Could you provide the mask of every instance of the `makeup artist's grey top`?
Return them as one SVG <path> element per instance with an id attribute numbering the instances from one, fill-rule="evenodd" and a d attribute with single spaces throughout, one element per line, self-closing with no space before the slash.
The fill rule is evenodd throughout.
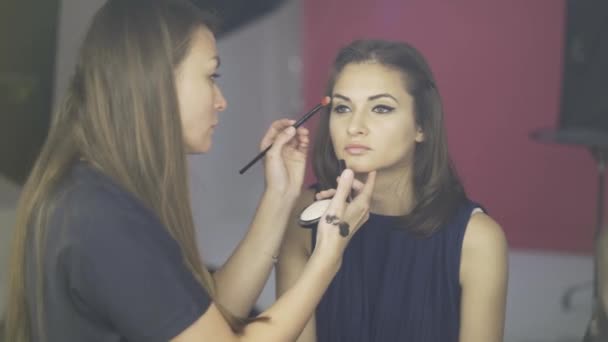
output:
<path id="1" fill-rule="evenodd" d="M 471 215 L 479 206 L 467 201 L 461 207 L 450 223 L 429 237 L 419 238 L 401 228 L 397 217 L 371 214 L 369 219 L 353 238 L 346 249 L 341 267 L 317 309 L 316 316 L 318 342 L 374 342 L 397 341 L 457 342 L 459 333 L 461 289 L 459 283 L 460 258 L 465 229 Z M 314 228 L 311 236 L 317 236 Z"/>
<path id="2" fill-rule="evenodd" d="M 210 304 L 209 296 L 198 284 L 183 262 L 179 247 L 156 217 L 137 200 L 106 177 L 83 163 L 77 163 L 58 190 L 59 201 L 48 226 L 48 237 L 44 253 L 44 316 L 46 341 L 167 341 L 179 334 L 201 316 Z M 35 309 L 35 288 L 31 281 L 37 278 L 32 258 L 28 258 L 27 296 L 30 309 Z"/>

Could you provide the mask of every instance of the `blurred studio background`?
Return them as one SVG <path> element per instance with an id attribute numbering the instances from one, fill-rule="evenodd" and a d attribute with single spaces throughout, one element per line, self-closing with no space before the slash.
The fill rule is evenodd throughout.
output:
<path id="1" fill-rule="evenodd" d="M 433 68 L 445 105 L 447 130 L 452 157 L 471 198 L 482 203 L 505 230 L 510 246 L 510 273 L 505 342 L 581 341 L 591 314 L 594 236 L 604 204 L 601 200 L 603 149 L 608 146 L 608 112 L 608 1 L 592 0 L 454 0 L 193 0 L 204 7 L 215 7 L 223 19 L 223 29 L 218 38 L 223 76 L 219 82 L 229 103 L 214 136 L 214 147 L 206 157 L 191 157 L 191 192 L 201 249 L 206 262 L 212 267 L 221 264 L 243 236 L 264 186 L 260 163 L 242 176 L 237 171 L 257 153 L 257 144 L 271 121 L 281 117 L 297 118 L 322 97 L 331 61 L 340 47 L 357 38 L 378 38 L 409 41 L 423 52 Z M 51 109 L 61 96 L 73 69 L 79 44 L 92 16 L 105 0 L 1 0 L 0 5 L 0 292 L 4 296 L 9 242 L 20 187 L 45 136 Z M 259 309 L 267 306 L 274 300 L 274 280 L 272 276 L 258 302 Z M 314 131 L 315 119 L 306 125 Z M 6 300 L 0 296 L 0 313 Z M 309 171 L 308 182 L 315 180 Z"/>

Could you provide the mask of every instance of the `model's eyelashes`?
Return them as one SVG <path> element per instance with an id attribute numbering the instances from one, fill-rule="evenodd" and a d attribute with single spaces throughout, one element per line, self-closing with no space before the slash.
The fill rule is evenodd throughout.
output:
<path id="1" fill-rule="evenodd" d="M 333 112 L 338 113 L 338 114 L 350 112 L 350 108 L 348 106 L 340 104 L 333 106 L 332 111 Z"/>
<path id="2" fill-rule="evenodd" d="M 373 107 L 372 111 L 382 114 L 387 113 L 389 113 L 395 110 L 395 108 L 387 105 L 377 105 Z"/>
<path id="3" fill-rule="evenodd" d="M 392 113 L 395 109 L 395 107 L 390 106 L 386 105 L 375 105 L 372 109 L 373 112 L 381 114 Z M 334 106 L 333 105 L 332 112 L 340 114 L 345 113 L 351 112 L 351 108 L 343 104 L 339 104 Z"/>

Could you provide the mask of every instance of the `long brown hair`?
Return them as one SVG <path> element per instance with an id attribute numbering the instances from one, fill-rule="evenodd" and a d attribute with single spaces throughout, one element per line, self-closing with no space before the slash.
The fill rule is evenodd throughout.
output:
<path id="1" fill-rule="evenodd" d="M 175 70 L 188 53 L 193 33 L 200 28 L 212 29 L 215 22 L 213 18 L 185 0 L 109 0 L 96 14 L 81 47 L 78 63 L 66 96 L 60 106 L 54 113 L 46 142 L 25 185 L 18 205 L 16 225 L 9 270 L 9 287 L 6 317 L 6 341 L 23 342 L 30 340 L 33 329 L 43 329 L 42 322 L 42 309 L 29 313 L 27 301 L 34 300 L 41 309 L 43 301 L 42 258 L 45 241 L 45 223 L 52 210 L 54 190 L 75 161 L 82 158 L 88 161 L 136 197 L 157 215 L 168 231 L 181 247 L 184 262 L 211 298 L 215 294 L 213 278 L 203 264 L 197 247 L 187 181 L 186 149 L 183 141 L 174 76 Z M 37 270 L 36 298 L 26 298 L 26 278 L 25 273 L 27 257 L 35 257 Z M 238 330 L 245 321 L 233 316 L 218 306 L 233 329 Z M 33 242 L 34 255 L 25 247 Z"/>
<path id="2" fill-rule="evenodd" d="M 353 63 L 375 62 L 401 73 L 406 91 L 413 97 L 415 120 L 424 133 L 424 141 L 416 144 L 414 155 L 413 171 L 413 184 L 415 204 L 411 212 L 403 218 L 405 229 L 424 236 L 430 235 L 450 220 L 466 198 L 463 187 L 455 171 L 448 154 L 447 142 L 443 120 L 444 113 L 440 95 L 430 68 L 422 55 L 412 46 L 406 43 L 380 40 L 357 40 L 340 50 L 333 64 L 328 83 L 326 94 L 331 97 L 336 80 L 346 65 Z M 313 151 L 313 165 L 315 174 L 322 188 L 335 188 L 338 174 L 338 163 L 329 132 L 329 115 L 322 115 L 316 135 Z"/>

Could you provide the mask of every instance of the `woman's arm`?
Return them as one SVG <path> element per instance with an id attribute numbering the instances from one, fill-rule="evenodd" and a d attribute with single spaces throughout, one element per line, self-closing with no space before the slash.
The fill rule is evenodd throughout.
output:
<path id="1" fill-rule="evenodd" d="M 176 342 L 187 342 L 216 341 L 220 342 L 245 341 L 292 341 L 296 339 L 312 315 L 322 296 L 340 266 L 343 252 L 351 238 L 361 226 L 369 218 L 369 206 L 375 178 L 375 173 L 371 173 L 362 192 L 350 203 L 346 203 L 347 196 L 350 192 L 354 176 L 351 170 L 346 170 L 341 176 L 336 193 L 327 211 L 321 219 L 317 231 L 315 249 L 297 281 L 267 310 L 260 315 L 269 317 L 270 322 L 254 322 L 246 326 L 243 334 L 239 336 L 234 335 L 213 303 L 201 318 L 171 341 Z M 331 215 L 341 222 L 347 222 L 350 227 L 349 234 L 345 237 L 340 235 L 340 230 L 332 221 L 324 218 Z"/>
<path id="2" fill-rule="evenodd" d="M 261 199 L 248 231 L 226 263 L 213 274 L 217 289 L 216 300 L 234 314 L 241 317 L 248 316 L 268 279 L 269 275 L 276 260 L 290 214 L 301 190 L 303 181 L 308 143 L 308 131 L 302 128 L 290 132 L 286 129 L 293 124 L 293 120 L 276 120 L 271 126 L 262 141 L 260 147 L 261 151 L 271 144 L 274 146 L 266 154 L 264 162 L 265 167 L 266 189 Z"/>
<path id="3" fill-rule="evenodd" d="M 313 313 L 323 294 L 339 267 L 339 262 L 327 262 L 333 257 L 323 257 L 319 252 L 315 252 L 304 269 L 300 278 L 283 296 L 261 315 L 271 318 L 269 322 L 253 322 L 246 327 L 242 335 L 238 336 L 233 333 L 216 306 L 212 304 L 203 316 L 178 336 L 171 342 L 196 342 L 215 341 L 220 342 L 253 341 L 269 341 L 286 342 L 295 340 Z"/>
<path id="4" fill-rule="evenodd" d="M 217 291 L 217 300 L 234 314 L 243 317 L 248 316 L 267 280 L 274 263 L 273 257 L 277 256 L 290 212 L 293 206 L 291 201 L 280 200 L 280 196 L 271 194 L 267 192 L 262 197 L 254 219 L 248 231 L 226 263 L 214 273 Z"/>
<path id="5" fill-rule="evenodd" d="M 306 190 L 300 197 L 295 207 L 292 217 L 289 222 L 286 234 L 282 244 L 276 269 L 276 288 L 277 298 L 284 294 L 296 284 L 297 280 L 301 277 L 312 252 L 311 234 L 311 230 L 301 228 L 298 223 L 298 216 L 301 211 L 314 200 L 314 193 L 310 190 Z M 316 342 L 316 330 L 315 315 L 313 314 L 297 340 L 297 342 Z"/>
<path id="6" fill-rule="evenodd" d="M 503 341 L 506 303 L 508 272 L 508 248 L 505 236 L 500 226 L 491 218 L 485 214 L 481 213 L 472 215 L 467 227 L 463 242 L 460 273 L 460 279 L 462 288 L 460 342 L 496 342 Z"/>

